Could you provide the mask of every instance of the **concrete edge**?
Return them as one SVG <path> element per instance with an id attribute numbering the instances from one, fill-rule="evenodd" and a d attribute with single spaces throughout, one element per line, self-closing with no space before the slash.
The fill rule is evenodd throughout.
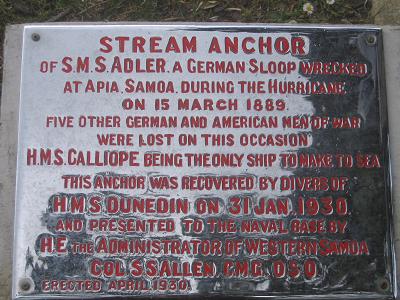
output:
<path id="1" fill-rule="evenodd" d="M 39 23 L 35 22 L 29 23 L 24 23 L 11 26 L 41 27 L 56 27 L 89 26 L 119 26 L 123 27 L 128 26 L 169 26 L 192 27 L 190 26 L 199 27 L 228 27 L 226 26 L 235 27 L 257 27 L 280 28 L 312 28 L 335 29 L 373 29 L 373 30 L 382 28 L 382 26 L 370 23 L 371 24 L 341 24 L 319 23 L 252 23 L 230 22 L 162 22 L 130 21 L 126 22 L 122 21 L 110 22 L 84 22 L 75 21 L 71 22 L 45 22 Z"/>
<path id="2" fill-rule="evenodd" d="M 18 133 L 18 118 L 20 91 L 21 68 L 23 25 L 7 26 L 5 35 L 4 52 L 3 86 L 0 107 L 0 202 L 0 299 L 11 299 L 12 274 L 12 254 L 14 207 L 16 168 L 16 160 Z"/>
<path id="3" fill-rule="evenodd" d="M 398 100 L 400 92 L 399 90 L 400 84 L 400 26 L 382 26 L 383 32 L 384 55 L 385 65 L 386 91 L 388 112 L 390 157 L 392 184 L 393 225 L 394 234 L 394 238 L 393 242 L 397 258 L 395 262 L 397 273 L 397 295 L 396 299 L 399 299 L 400 278 L 399 274 L 400 266 L 400 261 L 398 258 L 400 254 L 400 126 L 399 122 L 400 108 L 400 104 Z"/>

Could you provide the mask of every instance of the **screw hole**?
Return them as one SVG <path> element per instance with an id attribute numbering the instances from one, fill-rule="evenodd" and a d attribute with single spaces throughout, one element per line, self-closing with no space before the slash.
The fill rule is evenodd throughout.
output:
<path id="1" fill-rule="evenodd" d="M 32 40 L 35 41 L 39 41 L 40 39 L 40 35 L 36 33 L 33 33 L 31 36 Z"/>
<path id="2" fill-rule="evenodd" d="M 371 35 L 367 35 L 366 40 L 367 45 L 372 46 L 376 44 L 377 39 L 375 35 L 369 34 Z"/>
<path id="3" fill-rule="evenodd" d="M 387 279 L 383 278 L 377 281 L 377 285 L 378 289 L 382 292 L 386 292 L 389 291 L 390 287 L 389 281 Z"/>
<path id="4" fill-rule="evenodd" d="M 24 293 L 31 292 L 33 288 L 33 284 L 32 280 L 28 278 L 24 278 L 19 281 L 19 285 L 20 291 Z"/>
<path id="5" fill-rule="evenodd" d="M 26 282 L 25 282 L 21 284 L 21 289 L 24 291 L 28 291 L 30 288 L 30 284 Z"/>

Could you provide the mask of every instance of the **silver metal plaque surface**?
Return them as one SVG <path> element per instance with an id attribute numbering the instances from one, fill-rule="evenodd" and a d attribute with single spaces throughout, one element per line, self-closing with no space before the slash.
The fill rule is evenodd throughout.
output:
<path id="1" fill-rule="evenodd" d="M 368 27 L 304 27 L 257 25 L 182 25 L 139 24 L 133 25 L 33 25 L 24 28 L 16 199 L 13 286 L 13 298 L 65 298 L 215 296 L 320 298 L 394 298 L 395 290 L 391 228 L 390 182 L 386 109 L 382 63 L 381 30 Z"/>

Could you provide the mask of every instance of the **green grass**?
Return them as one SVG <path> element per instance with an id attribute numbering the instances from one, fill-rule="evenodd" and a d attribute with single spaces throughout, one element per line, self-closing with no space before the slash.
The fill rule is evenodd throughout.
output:
<path id="1" fill-rule="evenodd" d="M 218 1 L 184 0 L 58 0 L 0 0 L 0 53 L 2 54 L 2 48 L 6 24 L 12 24 L 34 22 L 60 21 L 151 21 L 170 22 L 174 21 L 219 22 L 249 22 L 272 23 L 284 23 L 294 21 L 301 23 L 369 23 L 369 0 L 338 0 L 332 5 L 328 5 L 325 0 L 310 1 L 315 7 L 314 13 L 309 15 L 303 11 L 303 5 L 307 0 L 222 0 Z M 0 54 L 0 67 L 2 64 L 2 58 Z"/>
<path id="2" fill-rule="evenodd" d="M 368 1 L 362 0 L 338 0 L 332 5 L 328 5 L 325 0 L 309 1 L 315 5 L 316 11 L 309 17 L 302 9 L 305 0 L 235 0 L 231 1 L 225 0 L 216 1 L 184 0 L 60 0 L 0 0 L 0 17 L 2 29 L 8 23 L 35 22 L 42 22 L 68 10 L 68 14 L 58 21 L 100 21 L 104 20 L 113 21 L 134 21 L 138 20 L 159 21 L 171 20 L 186 21 L 230 21 L 253 22 L 287 22 L 293 20 L 304 22 L 364 23 L 368 21 Z"/>

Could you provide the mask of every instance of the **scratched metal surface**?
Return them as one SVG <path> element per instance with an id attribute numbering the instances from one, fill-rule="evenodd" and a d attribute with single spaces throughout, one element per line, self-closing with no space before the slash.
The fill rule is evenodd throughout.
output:
<path id="1" fill-rule="evenodd" d="M 386 108 L 382 64 L 382 39 L 380 30 L 372 28 L 299 27 L 261 26 L 151 25 L 45 26 L 26 26 L 24 36 L 24 42 L 17 179 L 15 242 L 14 247 L 13 296 L 17 298 L 75 298 L 109 296 L 168 296 L 173 297 L 181 295 L 202 296 L 251 296 L 309 298 L 321 297 L 366 298 L 393 298 L 394 284 L 391 233 L 390 178 L 389 169 Z M 228 175 L 246 173 L 256 176 L 271 174 L 306 176 L 348 176 L 350 180 L 345 192 L 282 193 L 278 191 L 270 192 L 267 196 L 287 196 L 292 199 L 302 196 L 346 196 L 349 200 L 348 231 L 339 237 L 333 234 L 324 234 L 300 236 L 261 236 L 278 240 L 291 238 L 361 240 L 367 241 L 370 254 L 357 256 L 323 256 L 313 257 L 321 267 L 321 273 L 312 280 L 265 277 L 261 279 L 244 278 L 232 279 L 223 277 L 204 279 L 189 278 L 192 288 L 186 291 L 164 293 L 159 291 L 141 292 L 108 292 L 104 290 L 99 293 L 43 293 L 40 287 L 43 279 L 88 279 L 88 256 L 82 255 L 51 256 L 41 257 L 38 253 L 37 239 L 40 235 L 53 232 L 55 216 L 47 207 L 50 196 L 59 193 L 89 193 L 94 191 L 69 191 L 63 188 L 58 178 L 64 174 L 99 174 L 112 171 L 121 174 L 147 174 L 150 170 L 137 168 L 133 172 L 131 168 L 86 167 L 81 169 L 69 166 L 54 167 L 48 166 L 27 167 L 24 163 L 26 149 L 30 147 L 70 147 L 100 149 L 94 142 L 97 129 L 52 130 L 48 132 L 43 131 L 44 117 L 49 114 L 79 115 L 83 112 L 94 114 L 124 114 L 115 102 L 119 95 L 75 95 L 67 97 L 53 87 L 59 85 L 62 79 L 56 76 L 46 79 L 40 75 L 32 76 L 42 59 L 58 59 L 64 56 L 98 56 L 96 46 L 100 36 L 106 35 L 143 35 L 196 34 L 200 40 L 209 38 L 211 34 L 222 37 L 229 34 L 246 35 L 306 35 L 310 41 L 310 53 L 303 57 L 279 57 L 280 60 L 310 60 L 357 62 L 367 64 L 369 72 L 365 77 L 345 77 L 350 92 L 343 96 L 290 96 L 292 101 L 285 115 L 309 114 L 331 116 L 357 115 L 363 119 L 361 129 L 309 131 L 313 143 L 300 151 L 314 153 L 378 153 L 383 167 L 376 169 L 284 169 L 278 168 L 250 170 L 246 169 L 222 171 L 213 168 L 204 170 L 188 169 L 183 171 L 184 175 L 204 173 Z M 205 196 L 217 196 L 225 201 L 238 193 L 233 191 L 215 191 Z M 201 239 L 215 238 L 222 240 L 228 239 L 228 235 L 203 233 L 191 235 Z M 95 239 L 95 235 L 85 232 L 69 234 L 71 239 L 78 240 Z M 205 193 L 186 191 L 179 191 L 172 196 L 197 198 Z M 128 195 L 153 196 L 158 192 L 146 190 L 129 190 Z M 155 168 L 150 171 L 172 176 L 177 173 L 174 169 Z M 317 75 L 291 74 L 306 80 L 323 80 Z M 251 153 L 255 149 L 225 148 L 221 150 Z M 301 149 L 280 149 L 263 149 L 268 152 L 297 151 Z M 183 236 L 180 230 L 170 236 L 190 240 L 190 235 Z M 204 258 L 192 256 L 173 258 L 191 261 Z M 207 257 L 220 265 L 224 257 Z M 207 74 L 204 78 L 217 80 L 219 74 Z M 32 41 L 32 33 L 40 33 L 40 41 Z M 21 290 L 25 282 L 34 283 L 25 291 Z M 290 222 L 295 216 L 283 216 L 284 222 Z M 183 217 L 175 214 L 170 216 L 178 222 Z M 270 268 L 268 258 L 263 257 L 266 269 Z M 94 74 L 92 78 L 105 79 L 103 75 Z M 257 198 L 265 195 L 259 191 L 252 197 Z M 172 54 L 167 54 L 168 59 L 180 59 Z M 240 254 L 233 259 L 249 259 Z M 272 259 L 281 259 L 285 261 L 289 257 L 279 256 Z M 118 75 L 109 75 L 110 79 L 118 80 Z M 155 79 L 153 75 L 142 75 L 147 79 Z M 161 146 L 158 151 L 167 151 L 168 147 Z M 371 35 L 377 38 L 369 44 L 369 39 Z M 186 151 L 177 147 L 172 151 Z M 304 261 L 307 257 L 299 257 L 299 261 Z M 218 112 L 209 112 L 210 117 Z M 156 234 L 146 238 L 157 238 Z M 105 282 L 111 279 L 99 278 Z M 329 80 L 329 76 L 324 76 L 324 80 Z M 102 191 L 105 196 L 110 191 Z M 146 53 L 142 57 L 152 56 Z"/>

